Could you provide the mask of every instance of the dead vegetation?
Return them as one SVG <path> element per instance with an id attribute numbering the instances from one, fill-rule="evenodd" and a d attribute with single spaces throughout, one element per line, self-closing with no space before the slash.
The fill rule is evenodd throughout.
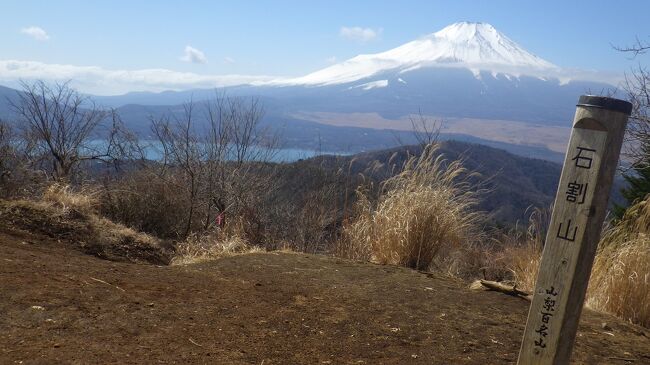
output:
<path id="1" fill-rule="evenodd" d="M 86 253 L 109 260 L 138 262 L 157 264 L 168 264 L 170 252 L 161 241 L 153 237 L 116 223 L 97 215 L 96 210 L 97 202 L 91 191 L 81 192 L 74 192 L 66 185 L 54 184 L 48 188 L 40 200 L 17 200 L 0 202 L 0 218 L 4 223 L 5 228 L 22 231 L 32 234 L 43 234 L 63 242 L 69 243 Z"/>
<path id="2" fill-rule="evenodd" d="M 480 215 L 472 210 L 477 200 L 476 193 L 470 190 L 461 161 L 446 161 L 442 155 L 436 154 L 437 149 L 436 145 L 429 145 L 419 157 L 413 157 L 408 160 L 400 173 L 384 181 L 379 189 L 379 197 L 373 202 L 366 191 L 358 190 L 358 200 L 355 207 L 356 215 L 348 225 L 344 227 L 342 242 L 339 247 L 339 255 L 349 258 L 367 260 L 383 264 L 399 265 L 427 271 L 437 259 L 441 260 L 440 254 L 457 249 L 475 240 L 480 232 Z"/>
<path id="3" fill-rule="evenodd" d="M 125 153 L 127 146 L 112 138 L 110 156 L 120 155 L 120 166 L 107 172 L 88 162 L 103 156 L 83 154 L 100 116 L 107 117 L 106 111 L 86 117 L 80 109 L 68 125 L 88 125 L 76 135 L 65 134 L 66 125 L 55 125 L 54 116 L 31 126 L 60 130 L 56 138 L 84 140 L 70 145 L 73 151 L 57 161 L 57 150 L 44 149 L 49 135 L 46 129 L 39 137 L 18 135 L 9 127 L 0 123 L 0 196 L 14 200 L 0 201 L 0 219 L 8 229 L 49 236 L 104 259 L 159 264 L 188 264 L 246 252 L 283 249 L 314 253 L 332 253 L 340 257 L 425 270 L 434 270 L 465 279 L 479 278 L 509 283 L 526 292 L 534 288 L 550 211 L 533 210 L 526 229 L 487 231 L 483 214 L 476 211 L 482 194 L 473 184 L 478 180 L 461 159 L 447 160 L 440 152 L 433 130 L 425 129 L 422 151 L 401 160 L 405 163 L 366 161 L 361 174 L 352 173 L 356 158 L 345 168 L 306 163 L 289 166 L 270 162 L 275 141 L 259 128 L 263 110 L 257 99 L 228 98 L 217 94 L 215 99 L 201 105 L 187 104 L 182 112 L 151 120 L 160 159 L 155 161 Z M 650 327 L 650 242 L 648 235 L 650 212 L 647 200 L 630 209 L 623 220 L 604 234 L 594 268 L 588 302 L 592 307 Z M 79 103 L 78 95 L 64 86 L 56 89 L 66 96 L 53 103 Z M 128 148 L 142 152 L 145 147 L 131 140 Z M 197 118 L 200 109 L 207 118 L 202 125 Z M 49 102 L 34 100 L 39 108 Z"/>
<path id="4" fill-rule="evenodd" d="M 650 197 L 630 207 L 623 218 L 614 225 L 605 227 L 592 270 L 586 301 L 586 305 L 595 310 L 610 313 L 629 321 L 646 327 L 650 327 L 650 236 Z M 541 258 L 544 239 L 551 210 L 534 210 L 526 233 L 519 236 L 512 234 L 505 239 L 516 239 L 505 246 L 500 256 L 498 265 L 506 267 L 511 273 L 510 281 L 518 288 L 529 292 L 533 292 Z"/>
<path id="5" fill-rule="evenodd" d="M 522 289 L 533 293 L 536 280 L 547 230 L 549 224 L 552 211 L 552 207 L 544 209 L 536 208 L 532 209 L 528 223 L 524 231 L 519 231 L 515 230 L 501 237 L 502 250 L 498 254 L 496 264 L 506 269 L 510 274 L 510 281 Z"/>
<path id="6" fill-rule="evenodd" d="M 174 255 L 171 261 L 171 265 L 182 265 L 214 260 L 223 257 L 239 254 L 260 252 L 264 251 L 261 247 L 251 244 L 246 238 L 247 223 L 244 219 L 239 218 L 225 226 L 210 232 L 192 234 L 182 241 L 177 243 Z"/>
<path id="7" fill-rule="evenodd" d="M 593 268 L 588 295 L 587 304 L 592 308 L 610 313 L 634 323 L 650 328 L 650 235 L 650 195 L 646 199 L 628 208 L 623 218 L 618 224 L 606 231 L 600 243 L 599 250 Z"/>

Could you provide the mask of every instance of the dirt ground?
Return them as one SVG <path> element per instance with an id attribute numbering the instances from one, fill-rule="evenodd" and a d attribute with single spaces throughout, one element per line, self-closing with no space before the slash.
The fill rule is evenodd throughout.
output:
<path id="1" fill-rule="evenodd" d="M 160 266 L 109 261 L 86 255 L 52 239 L 24 234 L 0 233 L 0 364 L 234 364 L 512 364 L 516 361 L 528 306 L 528 301 L 498 293 L 467 290 L 467 283 L 435 274 L 425 274 L 402 268 L 350 262 L 329 257 L 287 253 L 267 253 L 243 255 L 187 266 Z M 574 362 L 581 364 L 650 364 L 650 331 L 602 314 L 585 311 L 574 351 Z"/>

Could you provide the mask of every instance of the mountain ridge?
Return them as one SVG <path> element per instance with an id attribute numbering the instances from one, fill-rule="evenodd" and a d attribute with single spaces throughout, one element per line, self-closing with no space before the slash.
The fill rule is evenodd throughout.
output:
<path id="1" fill-rule="evenodd" d="M 301 137 L 293 132 L 291 140 L 304 149 L 310 140 L 314 148 L 326 133 L 334 140 L 349 140 L 350 129 L 328 126 L 309 119 L 300 120 L 294 116 L 318 113 L 335 113 L 346 127 L 362 127 L 350 117 L 355 113 L 375 113 L 383 119 L 398 123 L 418 113 L 435 120 L 472 119 L 476 123 L 454 132 L 494 142 L 511 142 L 537 152 L 551 141 L 556 145 L 564 139 L 556 134 L 556 127 L 570 128 L 578 95 L 612 89 L 610 84 L 563 79 L 561 68 L 527 51 L 488 23 L 461 22 L 381 53 L 357 56 L 349 60 L 302 77 L 269 83 L 247 84 L 222 88 L 227 95 L 235 97 L 258 96 L 265 107 L 267 119 L 274 128 L 302 132 Z M 198 102 L 215 97 L 215 89 L 191 89 L 182 91 L 138 92 L 117 96 L 103 96 L 93 97 L 100 105 L 122 109 L 125 122 L 146 133 L 150 117 L 157 117 L 191 100 Z M 533 145 L 528 135 L 510 122 L 535 126 L 537 140 Z M 376 130 L 396 130 L 401 128 L 375 120 L 362 126 Z M 364 150 L 387 147 L 384 137 L 373 146 L 364 143 Z M 0 99 L 0 118 L 10 119 L 10 115 Z M 495 122 L 501 124 L 498 129 L 493 129 Z M 489 136 L 496 130 L 502 135 Z M 358 131 L 364 135 L 372 134 Z"/>

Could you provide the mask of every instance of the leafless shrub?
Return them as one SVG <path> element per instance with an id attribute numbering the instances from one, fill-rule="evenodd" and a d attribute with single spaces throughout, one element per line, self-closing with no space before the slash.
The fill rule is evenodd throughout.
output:
<path id="1" fill-rule="evenodd" d="M 104 212 L 119 221 L 157 235 L 181 240 L 194 233 L 199 234 L 224 228 L 242 217 L 246 219 L 245 239 L 253 244 L 262 245 L 265 240 L 266 223 L 260 210 L 267 195 L 272 194 L 276 185 L 273 171 L 275 167 L 269 163 L 277 149 L 277 139 L 260 125 L 263 115 L 263 108 L 257 98 L 232 98 L 217 93 L 215 98 L 203 103 L 188 102 L 180 114 L 171 113 L 151 119 L 152 130 L 155 137 L 154 146 L 159 149 L 160 161 L 141 164 L 139 171 L 131 171 L 120 181 L 106 184 Z"/>
<path id="2" fill-rule="evenodd" d="M 186 219 L 189 206 L 184 194 L 180 193 L 176 186 L 181 185 L 183 181 L 173 181 L 178 177 L 170 176 L 165 180 L 160 179 L 155 169 L 144 166 L 137 170 L 124 173 L 117 179 L 105 182 L 101 192 L 101 213 L 111 219 L 143 232 L 167 239 L 182 239 L 181 235 L 186 228 Z"/>

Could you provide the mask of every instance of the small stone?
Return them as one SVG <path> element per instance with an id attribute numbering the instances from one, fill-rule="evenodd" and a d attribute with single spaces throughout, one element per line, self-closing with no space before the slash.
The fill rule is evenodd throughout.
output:
<path id="1" fill-rule="evenodd" d="M 29 307 L 33 310 L 38 310 L 42 311 L 46 309 L 45 308 L 41 306 L 36 305 Z"/>

